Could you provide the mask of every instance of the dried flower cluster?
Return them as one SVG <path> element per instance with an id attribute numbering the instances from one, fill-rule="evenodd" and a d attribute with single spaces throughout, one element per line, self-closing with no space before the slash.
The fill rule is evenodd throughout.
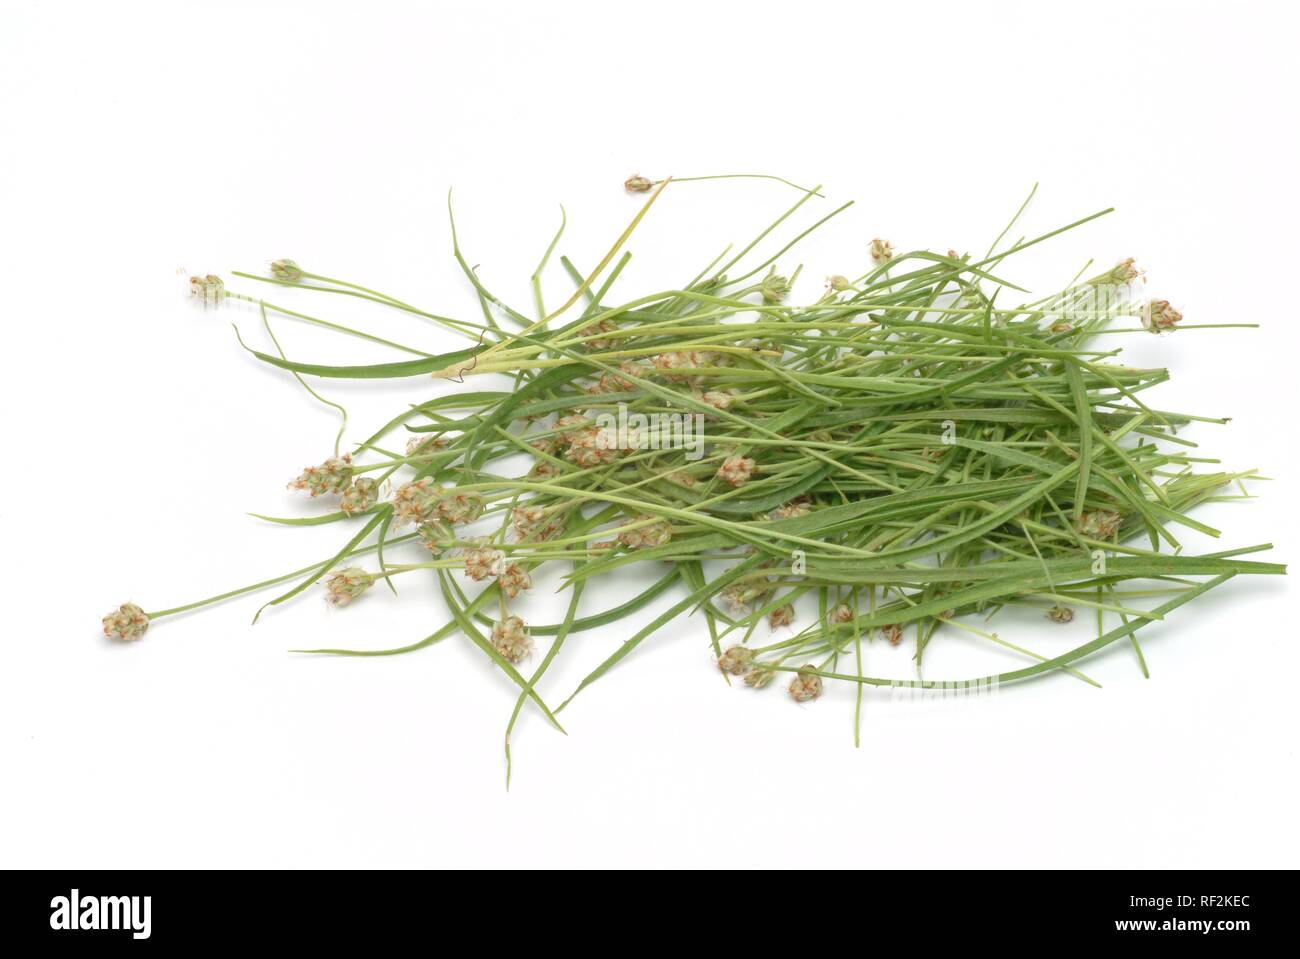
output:
<path id="1" fill-rule="evenodd" d="M 349 453 L 338 457 L 331 457 L 318 466 L 309 466 L 295 479 L 288 484 L 288 489 L 306 491 L 313 497 L 328 494 L 342 494 L 352 482 L 353 473 L 352 458 Z"/>
<path id="2" fill-rule="evenodd" d="M 356 567 L 350 567 L 338 571 L 330 575 L 326 582 L 327 601 L 335 605 L 342 606 L 347 605 L 367 591 L 375 583 L 375 577 L 366 570 Z"/>
<path id="3" fill-rule="evenodd" d="M 672 537 L 672 527 L 670 522 L 655 517 L 651 515 L 644 514 L 636 517 L 635 522 L 647 524 L 638 528 L 625 530 L 618 535 L 618 541 L 630 549 L 648 548 L 666 545 Z"/>
<path id="4" fill-rule="evenodd" d="M 532 651 L 533 643 L 527 631 L 525 622 L 519 616 L 511 615 L 495 624 L 491 638 L 492 646 L 502 657 L 513 664 L 521 663 Z"/>
<path id="5" fill-rule="evenodd" d="M 815 700 L 822 694 L 823 686 L 821 677 L 806 670 L 816 670 L 815 665 L 809 664 L 794 676 L 789 685 L 788 690 L 791 697 L 796 703 L 805 703 Z"/>
<path id="6" fill-rule="evenodd" d="M 756 462 L 747 456 L 728 457 L 719 468 L 717 472 L 718 478 L 734 487 L 741 486 L 748 483 L 756 468 Z"/>
<path id="7" fill-rule="evenodd" d="M 132 603 L 126 603 L 102 618 L 104 634 L 110 638 L 126 641 L 138 640 L 145 634 L 149 624 L 149 618 L 140 607 Z"/>

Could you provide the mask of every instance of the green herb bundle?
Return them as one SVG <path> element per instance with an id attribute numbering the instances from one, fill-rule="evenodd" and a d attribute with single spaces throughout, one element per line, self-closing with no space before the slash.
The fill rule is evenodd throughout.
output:
<path id="1" fill-rule="evenodd" d="M 380 582 L 412 579 L 440 593 L 449 613 L 446 625 L 415 643 L 388 650 L 310 649 L 321 654 L 368 656 L 413 652 L 452 636 L 467 637 L 519 688 L 510 726 L 529 701 L 553 723 L 569 701 L 676 617 L 698 615 L 722 672 L 758 689 L 780 676 L 795 701 L 815 700 L 829 680 L 865 686 L 943 686 L 921 672 L 928 647 L 944 629 L 968 631 L 1025 656 L 1023 668 L 961 682 L 1008 682 L 1062 670 L 1081 677 L 1074 664 L 1112 643 L 1130 643 L 1145 671 L 1138 635 L 1143 627 L 1240 574 L 1282 574 L 1284 566 L 1239 558 L 1269 545 L 1188 556 L 1177 539 L 1181 528 L 1219 535 L 1189 514 L 1199 503 L 1244 494 L 1249 472 L 1197 471 L 1208 462 L 1178 430 L 1198 418 L 1149 406 L 1145 396 L 1168 372 L 1117 365 L 1108 335 L 1192 329 L 1168 303 L 1137 300 L 1132 260 L 1034 300 L 1005 274 L 1013 255 L 1104 214 L 998 249 L 1011 224 L 983 257 L 923 251 L 897 253 L 882 239 L 862 246 L 863 275 L 829 277 L 824 295 L 807 306 L 788 303 L 793 280 L 775 272 L 777 261 L 835 210 L 764 258 L 754 252 L 818 193 L 810 189 L 751 244 L 723 254 L 681 285 L 615 306 L 610 293 L 629 259 L 625 242 L 668 183 L 635 177 L 626 186 L 649 197 L 626 231 L 588 274 L 559 256 L 575 287 L 570 300 L 548 312 L 540 283 L 561 238 L 556 235 L 532 278 L 532 314 L 515 309 L 484 287 L 455 244 L 455 257 L 481 300 L 481 321 L 429 314 L 383 293 L 277 261 L 263 282 L 352 297 L 436 322 L 467 338 L 466 349 L 436 356 L 230 290 L 215 276 L 193 278 L 193 292 L 210 304 L 233 298 L 256 304 L 270 337 L 255 358 L 291 373 L 320 400 L 308 379 L 436 377 L 435 396 L 400 412 L 352 449 L 307 470 L 290 485 L 337 504 L 317 517 L 274 522 L 348 527 L 338 553 L 277 578 L 172 609 L 148 611 L 129 603 L 104 619 L 109 636 L 134 640 L 159 618 L 259 590 L 290 585 L 266 605 L 280 605 L 322 582 L 331 602 L 349 604 Z M 270 330 L 274 314 L 385 344 L 406 357 L 375 365 L 328 366 L 287 359 Z M 969 623 L 1007 606 L 1038 606 L 1047 621 L 1068 622 L 1080 609 L 1096 616 L 1096 638 L 1050 659 Z M 538 686 L 570 636 L 593 629 L 617 633 L 622 644 L 553 709 Z M 570 601 L 559 623 L 527 623 L 510 608 L 543 563 L 561 564 Z M 900 681 L 863 674 L 862 644 L 874 638 L 911 645 L 918 678 Z M 645 574 L 641 593 L 601 609 L 585 585 L 630 564 Z M 620 623 L 663 595 L 676 600 L 643 628 L 625 636 Z M 817 618 L 796 624 L 793 603 L 807 594 L 816 598 Z M 396 563 L 399 544 L 419 545 L 428 559 Z M 498 389 L 477 389 L 484 373 L 512 377 Z M 523 672 L 538 640 L 546 652 Z"/>

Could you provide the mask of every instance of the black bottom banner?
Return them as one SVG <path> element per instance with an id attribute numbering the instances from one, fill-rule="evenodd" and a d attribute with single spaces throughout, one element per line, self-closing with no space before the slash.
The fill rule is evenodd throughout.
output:
<path id="1" fill-rule="evenodd" d="M 634 941 L 642 950 L 657 940 L 680 948 L 682 931 L 716 927 L 720 935 L 760 933 L 761 944 L 806 948 L 814 938 L 861 935 L 864 949 L 883 940 L 954 947 L 1013 942 L 1084 944 L 1098 942 L 1231 949 L 1284 935 L 1291 921 L 1283 915 L 1296 876 L 1289 872 L 898 872 L 745 874 L 651 873 L 593 877 L 583 873 L 453 873 L 402 871 L 16 871 L 0 873 L 0 926 L 7 941 L 40 946 L 74 942 L 93 947 L 147 948 L 148 943 L 214 946 L 252 942 L 307 946 L 377 945 L 398 939 L 442 943 L 445 935 L 500 934 L 504 942 L 523 933 L 543 948 L 578 937 L 592 944 Z"/>

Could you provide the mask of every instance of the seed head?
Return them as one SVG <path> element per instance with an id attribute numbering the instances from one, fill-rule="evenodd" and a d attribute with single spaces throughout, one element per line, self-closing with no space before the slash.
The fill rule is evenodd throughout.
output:
<path id="1" fill-rule="evenodd" d="M 354 480 L 351 486 L 344 490 L 340 502 L 340 510 L 349 515 L 354 515 L 370 509 L 378 501 L 379 487 L 378 480 L 368 477 L 361 477 Z"/>
<path id="2" fill-rule="evenodd" d="M 575 437 L 589 429 L 588 418 L 581 415 L 571 414 L 559 418 L 554 425 L 559 432 L 555 435 L 559 442 L 567 444 L 572 442 Z"/>
<path id="3" fill-rule="evenodd" d="M 835 607 L 830 616 L 830 619 L 833 624 L 846 624 L 853 621 L 856 617 L 854 610 L 847 604 L 840 604 Z"/>
<path id="4" fill-rule="evenodd" d="M 578 336 L 595 338 L 585 340 L 582 345 L 587 349 L 598 351 L 612 349 L 616 344 L 616 340 L 598 335 L 612 332 L 618 329 L 617 323 L 610 319 L 604 319 L 596 323 L 583 328 L 578 331 Z"/>
<path id="5" fill-rule="evenodd" d="M 733 675 L 742 675 L 749 669 L 754 657 L 754 650 L 741 645 L 733 645 L 726 649 L 718 660 L 718 666 L 724 672 Z"/>
<path id="6" fill-rule="evenodd" d="M 610 443 L 610 439 L 603 429 L 591 428 L 571 434 L 570 444 L 564 455 L 581 468 L 589 468 L 612 463 L 618 458 L 619 450 Z"/>
<path id="7" fill-rule="evenodd" d="M 149 623 L 148 617 L 138 605 L 131 603 L 126 603 L 102 618 L 103 630 L 107 637 L 123 641 L 134 641 L 140 639 L 147 630 Z"/>
<path id="8" fill-rule="evenodd" d="M 755 665 L 744 673 L 743 680 L 746 686 L 757 689 L 762 688 L 769 684 L 774 675 L 772 670 L 763 668 Z"/>
<path id="9" fill-rule="evenodd" d="M 678 382 L 690 382 L 693 378 L 693 372 L 699 368 L 709 366 L 714 358 L 711 353 L 696 351 L 679 351 L 655 355 L 651 360 L 655 369 L 661 373 L 668 380 Z"/>
<path id="10" fill-rule="evenodd" d="M 624 184 L 626 190 L 630 193 L 642 193 L 650 191 L 654 185 L 650 180 L 640 175 L 633 175 L 626 180 Z"/>
<path id="11" fill-rule="evenodd" d="M 191 276 L 189 281 L 191 295 L 206 305 L 218 305 L 224 300 L 226 293 L 224 282 L 219 276 L 210 274 L 205 276 Z"/>
<path id="12" fill-rule="evenodd" d="M 513 599 L 522 591 L 530 589 L 532 585 L 531 577 L 524 567 L 518 563 L 510 563 L 505 566 L 498 579 L 500 587 L 507 597 Z"/>
<path id="13" fill-rule="evenodd" d="M 505 659 L 513 664 L 521 663 L 533 649 L 532 640 L 527 631 L 525 623 L 519 616 L 511 615 L 506 617 L 494 626 L 491 638 L 493 648 Z"/>
<path id="14" fill-rule="evenodd" d="M 879 238 L 875 238 L 870 242 L 869 251 L 872 258 L 876 263 L 885 263 L 892 259 L 894 247 L 890 241 Z"/>
<path id="15" fill-rule="evenodd" d="M 626 376 L 607 372 L 601 374 L 596 384 L 588 388 L 587 392 L 595 394 L 619 392 L 634 392 L 638 385 Z M 620 368 L 624 374 L 629 374 L 635 376 L 643 376 L 646 372 L 644 365 L 625 361 L 620 364 Z"/>
<path id="16" fill-rule="evenodd" d="M 769 627 L 773 630 L 782 627 L 790 625 L 795 619 L 795 611 L 793 605 L 787 603 L 771 611 L 768 616 Z"/>
<path id="17" fill-rule="evenodd" d="M 529 534 L 529 540 L 533 542 L 544 542 L 555 538 L 564 532 L 567 522 L 565 516 L 559 513 L 552 515 Z"/>
<path id="18" fill-rule="evenodd" d="M 351 485 L 353 472 L 350 453 L 339 457 L 331 457 L 320 465 L 307 467 L 300 476 L 288 484 L 288 489 L 305 490 L 313 497 L 325 494 L 342 493 Z"/>
<path id="19" fill-rule="evenodd" d="M 650 521 L 648 525 L 636 529 L 626 530 L 619 534 L 617 538 L 623 545 L 631 549 L 656 547 L 667 544 L 672 536 L 672 526 L 669 521 L 660 519 L 648 514 L 643 514 L 636 517 L 635 522 Z"/>
<path id="20" fill-rule="evenodd" d="M 303 272 L 296 262 L 290 259 L 281 259 L 272 262 L 269 267 L 273 277 L 281 281 L 291 283 L 298 283 L 302 280 Z"/>
<path id="21" fill-rule="evenodd" d="M 1058 334 L 1063 334 L 1071 332 L 1074 330 L 1073 324 L 1067 321 L 1060 321 L 1051 326 L 1051 332 Z"/>
<path id="22" fill-rule="evenodd" d="M 760 290 L 763 300 L 767 303 L 773 304 L 782 302 L 790 292 L 791 286 L 788 278 L 770 272 L 761 283 Z"/>
<path id="23" fill-rule="evenodd" d="M 1073 608 L 1057 604 L 1047 611 L 1047 617 L 1054 622 L 1063 624 L 1071 622 L 1074 617 L 1074 613 Z"/>
<path id="24" fill-rule="evenodd" d="M 726 410 L 734 403 L 734 397 L 732 393 L 725 391 L 706 391 L 696 397 L 702 402 L 719 410 Z"/>
<path id="25" fill-rule="evenodd" d="M 604 392 L 631 392 L 636 388 L 636 384 L 624 377 L 620 377 L 618 373 L 602 373 L 596 381 L 585 389 L 593 396 L 600 395 Z"/>
<path id="26" fill-rule="evenodd" d="M 821 677 L 810 673 L 801 671 L 795 675 L 788 688 L 790 696 L 798 703 L 804 703 L 814 700 L 822 694 L 822 682 Z M 806 664 L 802 670 L 814 670 L 817 668 L 812 664 Z"/>
<path id="27" fill-rule="evenodd" d="M 807 501 L 801 500 L 795 500 L 781 506 L 774 510 L 769 514 L 771 519 L 784 519 L 801 517 L 809 514 L 811 510 Z"/>
<path id="28" fill-rule="evenodd" d="M 835 292 L 843 292 L 852 289 L 852 282 L 846 277 L 838 274 L 827 277 L 826 284 L 828 290 Z"/>
<path id="29" fill-rule="evenodd" d="M 356 567 L 349 567 L 333 573 L 326 581 L 327 601 L 335 605 L 343 606 L 349 604 L 372 586 L 376 578 L 366 570 Z"/>
<path id="30" fill-rule="evenodd" d="M 1120 261 L 1115 267 L 1087 281 L 1091 285 L 1100 285 L 1104 284 L 1117 285 L 1126 285 L 1130 283 L 1144 275 L 1144 271 L 1136 267 L 1134 258 L 1130 257 Z"/>
<path id="31" fill-rule="evenodd" d="M 1122 519 L 1119 513 L 1109 510 L 1095 510 L 1083 514 L 1076 523 L 1076 528 L 1079 533 L 1090 538 L 1104 540 L 1112 538 L 1122 526 Z"/>
<path id="32" fill-rule="evenodd" d="M 512 523 L 514 531 L 521 539 L 526 537 L 533 532 L 544 522 L 546 515 L 544 508 L 536 506 L 521 506 L 514 509 L 512 513 Z"/>
<path id="33" fill-rule="evenodd" d="M 416 530 L 422 546 L 435 555 L 440 555 L 445 547 L 445 541 L 451 539 L 453 534 L 449 528 L 442 523 L 436 520 L 432 522 L 420 524 Z"/>
<path id="34" fill-rule="evenodd" d="M 751 603 L 771 592 L 772 586 L 767 580 L 759 579 L 731 584 L 722 591 L 721 597 L 733 612 L 740 612 L 747 611 Z"/>
<path id="35" fill-rule="evenodd" d="M 435 517 L 443 491 L 431 478 L 425 477 L 400 486 L 393 495 L 392 502 L 399 525 L 409 523 L 424 524 Z"/>
<path id="36" fill-rule="evenodd" d="M 888 641 L 893 646 L 899 645 L 904 637 L 904 631 L 902 626 L 898 624 L 890 624 L 882 628 L 882 637 Z"/>
<path id="37" fill-rule="evenodd" d="M 756 465 L 754 460 L 747 457 L 740 456 L 727 458 L 719 468 L 716 474 L 718 478 L 734 487 L 738 487 L 747 483 L 755 470 Z"/>
<path id="38" fill-rule="evenodd" d="M 1182 313 L 1173 308 L 1167 300 L 1153 300 L 1148 303 L 1147 307 L 1143 312 L 1142 321 L 1144 326 L 1149 332 L 1158 333 L 1162 331 L 1173 330 L 1183 318 Z"/>
<path id="39" fill-rule="evenodd" d="M 466 576 L 476 581 L 481 581 L 499 575 L 506 555 L 502 551 L 486 546 L 478 546 L 466 550 L 464 556 L 465 567 L 464 572 Z"/>
<path id="40" fill-rule="evenodd" d="M 453 489 L 445 493 L 439 498 L 436 508 L 436 514 L 438 518 L 454 525 L 472 522 L 482 514 L 485 504 L 481 495 L 474 492 L 464 492 Z"/>
<path id="41" fill-rule="evenodd" d="M 423 465 L 429 463 L 433 454 L 447 447 L 447 440 L 441 436 L 418 436 L 410 439 L 406 445 L 406 457 L 413 461 L 414 465 Z"/>

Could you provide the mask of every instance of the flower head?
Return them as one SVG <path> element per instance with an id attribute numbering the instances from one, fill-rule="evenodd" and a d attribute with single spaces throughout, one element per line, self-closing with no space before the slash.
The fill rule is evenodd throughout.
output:
<path id="1" fill-rule="evenodd" d="M 502 571 L 502 567 L 505 557 L 504 552 L 487 546 L 478 546 L 466 550 L 464 554 L 464 572 L 466 576 L 476 581 L 481 581 L 499 575 Z"/>
<path id="2" fill-rule="evenodd" d="M 878 263 L 882 263 L 887 262 L 893 258 L 893 253 L 894 247 L 889 241 L 879 238 L 874 238 L 869 245 L 869 251 L 873 260 Z"/>
<path id="3" fill-rule="evenodd" d="M 756 579 L 731 584 L 722 590 L 721 597 L 731 610 L 736 613 L 747 611 L 751 603 L 767 595 L 772 589 L 772 584 L 765 579 Z"/>
<path id="4" fill-rule="evenodd" d="M 539 506 L 519 506 L 512 511 L 512 525 L 515 532 L 521 539 L 527 537 L 544 523 L 547 514 L 544 508 Z"/>
<path id="5" fill-rule="evenodd" d="M 436 506 L 436 514 L 438 518 L 454 525 L 472 522 L 482 514 L 485 504 L 482 496 L 475 492 L 465 492 L 453 489 L 446 492 L 440 497 Z"/>
<path id="6" fill-rule="evenodd" d="M 678 382 L 690 382 L 694 377 L 694 370 L 711 365 L 714 358 L 712 353 L 697 351 L 677 351 L 655 355 L 651 360 L 654 368 L 668 380 Z"/>
<path id="7" fill-rule="evenodd" d="M 587 468 L 613 463 L 618 457 L 617 439 L 616 434 L 611 443 L 611 437 L 605 430 L 594 427 L 570 433 L 569 446 L 565 453 L 566 457 L 580 467 Z"/>
<path id="8" fill-rule="evenodd" d="M 361 595 L 375 583 L 375 576 L 360 567 L 350 567 L 334 572 L 326 581 L 327 601 L 335 605 L 343 606 L 348 604 Z"/>
<path id="9" fill-rule="evenodd" d="M 616 340 L 607 337 L 603 337 L 599 334 L 611 333 L 619 328 L 612 319 L 603 319 L 596 323 L 583 328 L 578 331 L 578 337 L 593 337 L 584 341 L 582 345 L 587 349 L 600 351 L 611 349 L 616 345 Z"/>
<path id="10" fill-rule="evenodd" d="M 810 514 L 810 506 L 806 500 L 793 500 L 771 511 L 770 518 L 775 520 L 801 517 Z"/>
<path id="11" fill-rule="evenodd" d="M 521 663 L 531 652 L 533 645 L 532 640 L 527 631 L 525 622 L 519 616 L 511 615 L 501 620 L 494 626 L 491 637 L 492 646 L 502 657 L 513 664 Z"/>
<path id="12" fill-rule="evenodd" d="M 532 585 L 531 577 L 525 568 L 519 563 L 511 563 L 506 565 L 500 574 L 498 580 L 501 589 L 507 597 L 513 599 L 522 591 L 530 589 Z"/>
<path id="13" fill-rule="evenodd" d="M 892 646 L 896 646 L 900 644 L 904 637 L 904 631 L 902 626 L 898 624 L 890 624 L 883 627 L 881 631 L 882 637 L 888 641 Z"/>
<path id="14" fill-rule="evenodd" d="M 406 447 L 406 458 L 413 461 L 413 465 L 423 465 L 429 463 L 433 454 L 447 447 L 447 440 L 441 436 L 417 436 L 408 440 Z"/>
<path id="15" fill-rule="evenodd" d="M 1136 267 L 1134 258 L 1130 257 L 1122 260 L 1111 269 L 1087 281 L 1091 285 L 1127 285 L 1143 275 L 1144 271 Z"/>
<path id="16" fill-rule="evenodd" d="M 790 696 L 798 703 L 804 703 L 814 700 L 822 694 L 822 678 L 809 672 L 799 671 L 792 680 L 788 688 Z M 807 663 L 802 670 L 816 670 L 815 666 Z"/>
<path id="17" fill-rule="evenodd" d="M 1074 617 L 1074 613 L 1073 608 L 1057 604 L 1047 611 L 1047 617 L 1054 622 L 1063 624 L 1071 622 Z"/>
<path id="18" fill-rule="evenodd" d="M 752 663 L 754 656 L 754 650 L 741 645 L 733 645 L 726 649 L 718 661 L 719 668 L 724 672 L 733 675 L 741 675 L 745 673 Z"/>
<path id="19" fill-rule="evenodd" d="M 442 495 L 442 489 L 429 476 L 400 486 L 393 495 L 392 502 L 399 525 L 411 522 L 422 524 L 434 518 Z"/>
<path id="20" fill-rule="evenodd" d="M 841 603 L 834 608 L 830 615 L 830 621 L 834 624 L 846 624 L 852 622 L 856 617 L 854 610 L 847 604 Z"/>
<path id="21" fill-rule="evenodd" d="M 635 522 L 648 522 L 648 525 L 635 529 L 625 530 L 618 535 L 618 541 L 629 548 L 645 548 L 661 546 L 667 544 L 672 536 L 672 526 L 669 521 L 657 518 L 648 514 L 637 515 Z"/>
<path id="22" fill-rule="evenodd" d="M 102 618 L 103 630 L 107 637 L 125 641 L 132 641 L 140 639 L 148 628 L 149 618 L 137 604 L 126 603 Z"/>
<path id="23" fill-rule="evenodd" d="M 359 477 L 343 492 L 340 502 L 340 509 L 350 516 L 370 509 L 377 502 L 379 493 L 379 481 L 369 477 Z"/>
<path id="24" fill-rule="evenodd" d="M 771 611 L 768 616 L 769 627 L 774 630 L 778 628 L 790 625 L 795 620 L 795 611 L 792 604 L 787 603 Z"/>
<path id="25" fill-rule="evenodd" d="M 329 493 L 342 493 L 351 485 L 353 473 L 350 453 L 339 457 L 331 457 L 318 466 L 308 466 L 300 476 L 289 483 L 287 488 L 295 490 L 306 490 L 313 497 Z"/>
<path id="26" fill-rule="evenodd" d="M 852 289 L 852 282 L 846 277 L 838 274 L 827 277 L 826 282 L 827 289 L 833 292 L 843 292 Z"/>
<path id="27" fill-rule="evenodd" d="M 756 465 L 754 460 L 747 457 L 740 456 L 727 458 L 719 468 L 716 475 L 720 479 L 737 488 L 747 483 L 755 470 Z"/>
<path id="28" fill-rule="evenodd" d="M 626 190 L 630 193 L 642 193 L 647 192 L 652 189 L 654 184 L 648 179 L 639 175 L 633 175 L 626 180 L 624 184 Z"/>
<path id="29" fill-rule="evenodd" d="M 569 414 L 557 419 L 555 427 L 559 432 L 555 435 L 559 441 L 566 444 L 571 443 L 575 437 L 590 427 L 588 417 L 576 414 Z"/>
<path id="30" fill-rule="evenodd" d="M 191 295 L 206 305 L 218 305 L 224 300 L 226 293 L 224 282 L 219 276 L 210 274 L 205 276 L 191 276 L 189 282 Z"/>
<path id="31" fill-rule="evenodd" d="M 416 530 L 422 546 L 435 555 L 440 555 L 445 547 L 444 541 L 451 539 L 453 534 L 450 529 L 441 522 L 435 521 L 420 524 Z"/>
<path id="32" fill-rule="evenodd" d="M 1109 510 L 1096 510 L 1083 513 L 1076 523 L 1076 529 L 1084 536 L 1095 539 L 1109 539 L 1117 533 L 1122 525 L 1122 518 L 1119 513 Z"/>
<path id="33" fill-rule="evenodd" d="M 769 684 L 774 675 L 772 670 L 758 666 L 754 666 L 746 671 L 743 676 L 743 681 L 746 686 L 757 689 L 762 688 Z"/>
<path id="34" fill-rule="evenodd" d="M 760 286 L 760 292 L 765 303 L 774 304 L 782 302 L 790 292 L 791 285 L 788 279 L 772 272 L 765 277 Z"/>
<path id="35" fill-rule="evenodd" d="M 1177 325 L 1183 318 L 1181 312 L 1172 307 L 1167 300 L 1154 300 L 1149 302 L 1142 316 L 1143 325 L 1149 332 L 1156 333 L 1175 329 Z"/>
<path id="36" fill-rule="evenodd" d="M 296 262 L 290 259 L 280 259 L 270 263 L 270 272 L 274 278 L 287 283 L 299 283 L 303 276 L 303 271 Z"/>

